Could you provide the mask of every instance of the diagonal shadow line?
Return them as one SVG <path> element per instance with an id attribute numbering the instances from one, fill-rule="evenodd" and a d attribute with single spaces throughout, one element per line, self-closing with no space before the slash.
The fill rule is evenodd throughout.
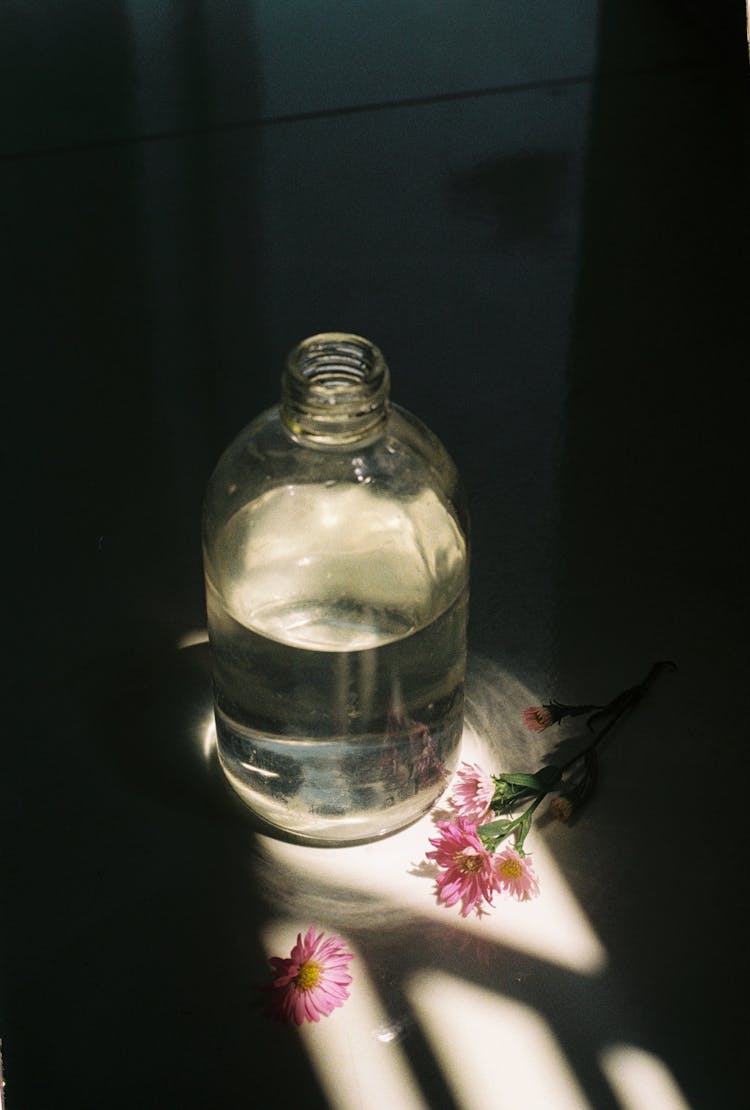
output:
<path id="1" fill-rule="evenodd" d="M 253 117 L 218 124 L 162 130 L 138 135 L 104 138 L 98 140 L 47 147 L 37 147 L 0 153 L 0 162 L 12 161 L 129 146 L 210 135 L 221 135 L 253 128 L 275 126 L 355 115 L 487 98 L 501 95 L 567 88 L 602 81 L 626 81 L 654 74 L 712 71 L 724 72 L 716 62 L 689 62 L 643 67 L 603 74 L 587 73 L 542 80 L 514 83 L 442 93 L 363 103 L 273 115 Z"/>
<path id="2" fill-rule="evenodd" d="M 590 1103 L 599 1110 L 619 1110 L 619 1106 L 597 1064 L 598 1053 L 611 1042 L 623 1040 L 638 1044 L 644 1038 L 641 1014 L 626 1014 L 619 998 L 613 1007 L 612 974 L 607 972 L 595 979 L 555 966 L 492 940 L 484 941 L 474 937 L 467 947 L 465 934 L 449 925 L 415 921 L 409 941 L 399 941 L 400 974 L 395 982 L 389 981 L 387 990 L 380 989 L 380 1002 L 398 1025 L 407 1029 L 399 1043 L 431 1110 L 458 1110 L 442 1065 L 428 1039 L 405 986 L 411 975 L 422 971 L 444 973 L 531 1009 L 544 1020 Z M 457 973 L 454 959 L 427 959 L 424 952 L 456 948 L 462 955 L 461 971 Z M 500 981 L 488 985 L 487 964 L 490 960 L 508 968 Z M 363 951 L 373 946 L 369 931 L 348 930 Z M 448 1024 L 458 1016 L 445 1013 L 445 1020 Z M 518 974 L 519 958 L 525 967 L 522 975 Z"/>

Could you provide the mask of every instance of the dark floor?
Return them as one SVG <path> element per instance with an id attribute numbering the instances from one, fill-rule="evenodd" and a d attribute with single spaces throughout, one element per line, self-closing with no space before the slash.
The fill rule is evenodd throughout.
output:
<path id="1" fill-rule="evenodd" d="M 747 964 L 742 916 L 747 760 L 747 416 L 740 392 L 747 373 L 748 71 L 744 4 L 648 0 L 314 3 L 310 0 L 17 3 L 0 10 L 3 218 L 7 610 L 6 717 L 0 757 L 0 1024 L 8 1110 L 230 1110 L 254 1103 L 259 1072 L 273 1075 L 276 1105 L 333 1106 L 334 1098 L 296 1040 L 256 1016 L 246 986 L 263 971 L 260 928 L 275 915 L 269 894 L 248 882 L 251 838 L 186 735 L 210 705 L 204 653 L 175 650 L 180 637 L 205 625 L 199 522 L 204 485 L 222 448 L 249 419 L 276 401 L 283 356 L 303 336 L 335 328 L 370 337 L 390 361 L 394 399 L 420 416 L 444 441 L 464 476 L 473 520 L 471 655 L 475 675 L 494 668 L 535 699 L 598 700 L 639 679 L 658 658 L 678 663 L 604 764 L 600 794 L 577 827 L 540 833 L 609 955 L 610 977 L 591 988 L 592 1014 L 610 1013 L 606 1030 L 584 1020 L 587 992 L 540 967 L 522 1002 L 543 1009 L 580 1083 L 580 1107 L 744 1107 Z M 664 1063 L 684 1102 L 620 1100 L 596 1064 L 607 1038 L 632 1042 Z M 474 1110 L 481 1104 L 454 1090 L 415 1015 L 402 1042 L 425 1107 Z M 387 1010 L 405 1004 L 392 952 L 402 939 L 404 972 L 419 965 L 417 925 L 358 937 Z M 435 962 L 459 968 L 447 927 L 434 927 Z M 382 1106 L 365 1090 L 350 1107 Z"/>

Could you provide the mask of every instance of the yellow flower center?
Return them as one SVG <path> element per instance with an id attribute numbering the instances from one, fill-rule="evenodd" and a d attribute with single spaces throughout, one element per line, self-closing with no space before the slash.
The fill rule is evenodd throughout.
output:
<path id="1" fill-rule="evenodd" d="M 303 964 L 295 978 L 295 983 L 299 989 L 305 991 L 311 989 L 318 983 L 321 973 L 321 966 L 315 961 L 309 960 Z"/>
<path id="2" fill-rule="evenodd" d="M 481 869 L 482 865 L 482 860 L 480 854 L 465 854 L 462 852 L 457 855 L 457 860 L 463 872 L 473 873 Z"/>
<path id="3" fill-rule="evenodd" d="M 511 857 L 503 860 L 498 869 L 501 874 L 506 878 L 511 879 L 518 879 L 523 873 L 523 869 L 520 861 Z"/>

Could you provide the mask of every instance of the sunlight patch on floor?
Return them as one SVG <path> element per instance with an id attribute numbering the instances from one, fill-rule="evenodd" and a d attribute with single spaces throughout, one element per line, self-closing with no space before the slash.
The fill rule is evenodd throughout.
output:
<path id="1" fill-rule="evenodd" d="M 199 727 L 200 747 L 207 763 L 213 758 L 216 747 L 216 730 L 214 714 L 212 710 L 209 716 Z"/>
<path id="2" fill-rule="evenodd" d="M 630 1045 L 622 1044 L 609 1046 L 600 1055 L 601 1067 L 617 1097 L 622 1110 L 691 1110 L 673 1076 L 662 1060 L 643 1050 Z"/>
<path id="3" fill-rule="evenodd" d="M 299 846 L 258 836 L 258 848 L 267 865 L 262 868 L 262 879 L 277 906 L 294 915 L 296 892 L 323 883 L 344 893 L 359 892 L 370 900 L 377 899 L 386 915 L 388 904 L 492 942 L 519 950 L 582 974 L 599 974 L 607 964 L 606 953 L 551 855 L 539 839 L 533 845 L 533 860 L 543 890 L 537 899 L 522 904 L 497 895 L 494 907 L 481 919 L 473 914 L 463 918 L 455 907 L 450 909 L 437 902 L 434 891 L 434 875 L 428 870 L 422 871 L 430 838 L 437 832 L 429 816 L 403 832 L 378 843 L 336 849 Z"/>
<path id="4" fill-rule="evenodd" d="M 430 1110 L 416 1084 L 404 1052 L 397 1043 L 398 1031 L 394 1031 L 369 977 L 363 956 L 344 935 L 348 948 L 355 954 L 350 969 L 354 978 L 349 998 L 342 1007 L 316 1023 L 305 1023 L 299 1028 L 299 1033 L 330 1107 L 334 1110 L 382 1110 L 386 1106 L 402 1110 Z M 300 928 L 293 923 L 278 921 L 264 928 L 261 939 L 266 956 L 288 956 Z"/>
<path id="5" fill-rule="evenodd" d="M 548 1024 L 535 1010 L 494 992 L 443 973 L 427 971 L 410 976 L 406 985 L 407 994 L 438 1060 L 458 1106 L 463 1110 L 519 1110 L 586 1110 L 590 1107 Z"/>
<path id="6" fill-rule="evenodd" d="M 338 890 L 344 895 L 355 891 L 405 912 L 433 919 L 447 926 L 532 955 L 568 969 L 591 975 L 601 973 L 607 963 L 606 952 L 540 835 L 531 834 L 527 845 L 540 881 L 541 893 L 537 899 L 521 904 L 496 894 L 494 907 L 481 919 L 472 913 L 464 919 L 456 907 L 447 908 L 435 898 L 435 870 L 424 854 L 430 849 L 429 838 L 436 836 L 435 818 L 440 814 L 435 810 L 405 830 L 378 842 L 350 847 L 321 848 L 291 844 L 263 836 L 258 836 L 260 879 L 276 906 L 293 917 L 297 911 L 296 891 L 309 890 L 319 883 Z M 474 760 L 478 751 L 472 731 L 465 730 L 462 758 Z"/>
<path id="7" fill-rule="evenodd" d="M 177 639 L 176 646 L 177 650 L 181 650 L 204 643 L 208 642 L 208 632 L 206 628 L 188 630 Z"/>

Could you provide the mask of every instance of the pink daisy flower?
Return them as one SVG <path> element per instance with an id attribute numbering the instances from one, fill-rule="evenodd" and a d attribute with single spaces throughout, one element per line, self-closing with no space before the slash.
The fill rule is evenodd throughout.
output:
<path id="1" fill-rule="evenodd" d="M 499 888 L 519 901 L 526 901 L 539 894 L 539 885 L 537 877 L 532 866 L 530 856 L 521 856 L 515 848 L 508 847 L 495 857 L 496 874 Z"/>
<path id="2" fill-rule="evenodd" d="M 269 961 L 274 971 L 274 980 L 264 988 L 270 992 L 270 1006 L 272 1015 L 281 1020 L 293 1021 L 299 1026 L 305 1021 L 316 1021 L 344 1003 L 349 996 L 347 988 L 353 979 L 348 973 L 348 963 L 354 957 L 347 949 L 341 937 L 334 934 L 326 938 L 323 932 L 317 933 L 312 925 L 303 938 L 299 933 L 289 958 L 272 957 Z"/>
<path id="3" fill-rule="evenodd" d="M 484 817 L 492 801 L 495 789 L 493 781 L 477 764 L 471 764 L 464 761 L 459 765 L 449 799 L 452 805 L 461 817 L 478 822 Z"/>
<path id="4" fill-rule="evenodd" d="M 459 816 L 454 823 L 437 822 L 440 836 L 429 841 L 436 849 L 426 853 L 428 859 L 434 859 L 443 872 L 436 880 L 438 900 L 449 906 L 462 901 L 461 915 L 466 917 L 473 908 L 481 913 L 482 902 L 492 903 L 492 895 L 499 885 L 491 854 L 483 846 L 473 823 Z"/>
<path id="5" fill-rule="evenodd" d="M 525 726 L 533 731 L 539 732 L 543 731 L 554 723 L 552 714 L 546 706 L 533 706 L 524 710 L 523 715 Z"/>

